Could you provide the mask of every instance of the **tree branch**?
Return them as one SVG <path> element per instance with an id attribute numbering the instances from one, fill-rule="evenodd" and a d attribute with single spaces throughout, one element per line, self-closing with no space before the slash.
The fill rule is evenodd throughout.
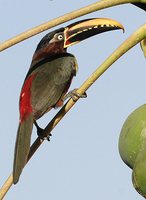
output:
<path id="1" fill-rule="evenodd" d="M 103 63 L 103 64 L 99 66 L 96 70 L 81 86 L 77 91 L 78 93 L 82 95 L 90 87 L 111 65 L 125 53 L 138 43 L 145 38 L 146 38 L 146 24 L 141 27 L 126 40 L 110 55 Z M 50 122 L 46 127 L 43 134 L 47 136 L 55 127 L 65 115 L 74 105 L 78 100 L 80 98 L 76 97 L 76 102 L 71 99 L 64 105 L 56 115 Z M 13 183 L 13 178 L 11 174 L 0 190 L 0 200 L 2 200 L 12 185 Z M 29 156 L 28 161 L 29 161 L 32 156 L 42 143 L 38 137 L 34 143 L 33 143 L 31 147 Z"/>
<path id="2" fill-rule="evenodd" d="M 40 25 L 30 29 L 8 40 L 0 44 L 0 52 L 12 46 L 37 34 L 49 29 L 58 25 L 66 22 L 81 16 L 94 12 L 98 10 L 104 9 L 109 7 L 127 3 L 145 3 L 146 5 L 146 0 L 103 0 L 105 1 L 101 1 L 94 3 L 82 8 L 54 19 Z"/>

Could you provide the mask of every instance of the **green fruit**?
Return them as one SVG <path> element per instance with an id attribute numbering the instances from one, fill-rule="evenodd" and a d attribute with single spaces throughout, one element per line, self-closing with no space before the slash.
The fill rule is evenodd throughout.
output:
<path id="1" fill-rule="evenodd" d="M 122 159 L 129 167 L 133 169 L 132 178 L 133 184 L 135 188 L 142 196 L 146 197 L 146 104 L 144 104 L 129 115 L 129 116 L 125 122 L 121 131 L 119 141 L 119 152 Z"/>

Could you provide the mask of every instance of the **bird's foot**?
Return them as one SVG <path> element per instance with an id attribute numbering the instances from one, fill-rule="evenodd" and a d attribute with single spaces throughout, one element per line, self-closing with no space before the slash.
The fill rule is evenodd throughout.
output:
<path id="1" fill-rule="evenodd" d="M 37 134 L 40 139 L 40 141 L 46 140 L 50 141 L 50 138 L 52 135 L 50 132 L 48 136 L 44 136 L 44 129 L 43 129 L 40 127 L 39 126 L 36 121 L 34 123 L 37 129 Z"/>
<path id="2" fill-rule="evenodd" d="M 63 101 L 64 101 L 69 98 L 72 98 L 74 100 L 72 101 L 77 101 L 77 98 L 86 98 L 87 96 L 86 92 L 85 91 L 83 95 L 82 93 L 82 95 L 77 92 L 77 89 L 75 89 L 71 91 L 64 96 Z"/>

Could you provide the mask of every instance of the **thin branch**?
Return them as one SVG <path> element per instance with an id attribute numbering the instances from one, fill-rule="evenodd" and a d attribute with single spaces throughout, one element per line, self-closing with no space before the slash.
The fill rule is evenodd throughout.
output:
<path id="1" fill-rule="evenodd" d="M 0 190 L 0 200 L 2 200 L 6 194 L 8 190 L 9 190 L 13 183 L 13 177 L 14 176 L 10 175 L 7 180 L 6 180 L 4 184 Z"/>
<path id="2" fill-rule="evenodd" d="M 77 92 L 82 95 L 86 91 L 87 91 L 90 86 L 108 69 L 111 65 L 125 53 L 138 43 L 145 38 L 146 38 L 146 24 L 141 27 L 126 40 L 113 52 L 113 54 L 106 59 L 103 64 L 99 66 L 96 70 L 81 86 L 78 90 Z M 78 100 L 80 98 L 76 97 L 76 102 L 71 99 L 64 105 L 56 115 L 50 122 L 46 127 L 44 131 L 44 134 L 47 135 L 51 132 L 60 121 L 65 115 L 74 105 Z M 0 200 L 2 200 L 12 185 L 13 183 L 13 178 L 11 174 L 9 177 L 2 187 L 0 191 Z M 29 156 L 28 161 L 30 160 L 30 159 L 41 144 L 42 143 L 38 137 L 34 143 L 33 143 L 31 147 Z"/>
<path id="3" fill-rule="evenodd" d="M 94 3 L 82 8 L 64 15 L 60 17 L 54 19 L 40 25 L 30 29 L 8 40 L 0 44 L 0 52 L 16 44 L 33 36 L 44 31 L 49 29 L 58 25 L 66 22 L 81 16 L 94 12 L 98 10 L 104 9 L 109 7 L 127 3 L 135 3 L 139 2 L 142 3 L 146 3 L 146 0 L 103 0 L 105 1 L 101 1 Z"/>

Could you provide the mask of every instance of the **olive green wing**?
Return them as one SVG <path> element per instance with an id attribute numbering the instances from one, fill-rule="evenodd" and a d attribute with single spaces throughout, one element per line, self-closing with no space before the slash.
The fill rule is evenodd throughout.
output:
<path id="1" fill-rule="evenodd" d="M 31 90 L 31 99 L 34 115 L 36 119 L 40 117 L 50 108 L 54 107 L 57 102 L 59 101 L 62 96 L 68 89 L 70 85 L 72 79 L 76 74 L 76 59 L 72 56 L 68 56 L 66 57 L 62 57 L 52 60 L 48 62 L 44 62 L 41 66 L 37 68 L 32 72 L 36 74 L 36 76 L 33 82 Z"/>

